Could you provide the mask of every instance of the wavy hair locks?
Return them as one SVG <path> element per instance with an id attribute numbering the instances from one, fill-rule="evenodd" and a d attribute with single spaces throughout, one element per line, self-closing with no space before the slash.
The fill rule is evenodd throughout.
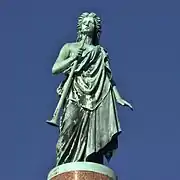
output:
<path id="1" fill-rule="evenodd" d="M 93 45 L 99 45 L 99 43 L 101 32 L 101 21 L 100 17 L 98 17 L 95 13 L 91 12 L 92 13 L 86 12 L 85 12 L 81 14 L 78 19 L 77 28 L 77 42 L 81 41 L 82 37 L 81 28 L 82 22 L 85 17 L 93 17 L 95 24 L 95 26 L 93 38 Z"/>

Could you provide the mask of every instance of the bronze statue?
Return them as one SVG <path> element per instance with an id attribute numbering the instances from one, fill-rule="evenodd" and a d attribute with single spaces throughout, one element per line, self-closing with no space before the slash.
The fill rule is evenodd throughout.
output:
<path id="1" fill-rule="evenodd" d="M 60 99 L 52 119 L 47 121 L 49 124 L 57 126 L 60 120 L 59 129 L 59 138 L 56 147 L 56 151 L 57 159 L 56 166 L 69 162 L 82 161 L 88 161 L 103 164 L 103 159 L 104 155 L 109 161 L 118 146 L 118 135 L 120 134 L 121 130 L 116 108 L 116 102 L 124 106 L 127 106 L 133 109 L 130 103 L 129 103 L 122 98 L 118 92 L 112 77 L 112 73 L 110 68 L 108 55 L 106 51 L 99 43 L 101 32 L 101 19 L 94 13 L 85 12 L 78 18 L 77 33 L 77 42 L 67 43 L 63 46 L 55 63 L 52 68 L 52 73 L 55 75 L 63 73 L 67 76 L 57 89 Z M 61 107 L 63 110 L 61 117 L 59 117 Z"/>

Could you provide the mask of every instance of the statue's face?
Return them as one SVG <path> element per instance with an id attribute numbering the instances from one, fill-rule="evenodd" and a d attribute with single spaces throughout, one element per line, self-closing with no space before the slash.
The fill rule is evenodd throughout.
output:
<path id="1" fill-rule="evenodd" d="M 86 34 L 90 34 L 89 35 L 94 33 L 95 23 L 93 17 L 85 17 L 82 21 L 81 29 L 82 33 Z"/>

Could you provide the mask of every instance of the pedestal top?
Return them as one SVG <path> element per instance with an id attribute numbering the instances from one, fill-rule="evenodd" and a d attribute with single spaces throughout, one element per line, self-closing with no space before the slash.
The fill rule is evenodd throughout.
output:
<path id="1" fill-rule="evenodd" d="M 61 174 L 61 176 L 65 177 L 69 176 L 73 176 L 73 174 L 76 176 L 82 176 L 84 175 L 88 177 L 84 179 L 89 179 L 88 176 L 90 177 L 91 176 L 98 177 L 102 176 L 102 179 L 109 179 L 116 180 L 116 178 L 115 174 L 112 169 L 104 165 L 99 164 L 90 162 L 74 162 L 70 163 L 67 163 L 56 167 L 51 170 L 48 175 L 48 180 L 53 180 L 58 179 L 54 177 L 56 177 Z M 74 179 L 72 178 L 67 178 L 70 179 Z M 91 179 L 93 180 L 95 178 Z M 64 177 L 63 179 L 65 179 Z M 61 178 L 62 180 L 62 177 Z"/>

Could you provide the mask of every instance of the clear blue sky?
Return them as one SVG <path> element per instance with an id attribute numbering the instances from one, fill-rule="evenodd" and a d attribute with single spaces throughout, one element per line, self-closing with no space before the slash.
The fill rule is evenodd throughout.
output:
<path id="1" fill-rule="evenodd" d="M 123 97 L 134 104 L 135 111 L 133 112 L 126 108 L 117 107 L 121 121 L 121 127 L 123 131 L 119 139 L 119 148 L 116 155 L 109 164 L 122 180 L 180 180 L 180 174 L 180 93 L 180 3 L 176 0 L 93 0 L 89 1 L 81 0 L 64 1 L 60 0 L 1 0 L 0 5 L 0 79 L 1 83 L 0 96 L 1 121 L 0 128 L 0 179 L 9 180 L 45 180 L 48 173 L 55 163 L 55 147 L 58 135 L 57 129 L 46 124 L 45 120 L 51 116 L 56 104 L 56 97 L 55 90 L 63 76 L 52 77 L 51 69 L 60 49 L 65 42 L 70 42 L 76 40 L 76 29 L 77 17 L 84 11 L 93 11 L 102 17 L 102 24 L 103 32 L 101 38 L 101 44 L 108 50 L 111 60 L 111 66 L 117 86 Z"/>

